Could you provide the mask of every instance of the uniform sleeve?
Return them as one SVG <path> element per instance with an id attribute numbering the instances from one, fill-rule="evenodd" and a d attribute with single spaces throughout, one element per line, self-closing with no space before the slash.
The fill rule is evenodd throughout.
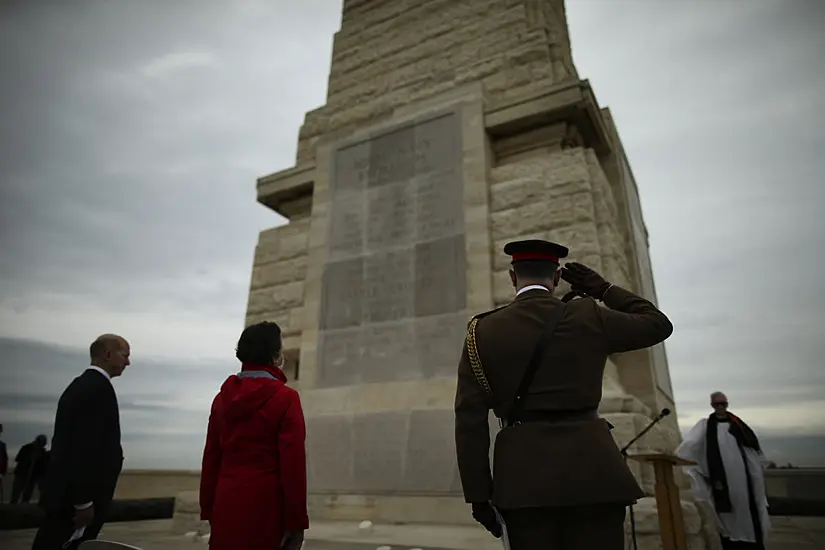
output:
<path id="1" fill-rule="evenodd" d="M 307 504 L 306 433 L 304 417 L 300 400 L 297 392 L 292 392 L 291 400 L 282 419 L 278 439 L 281 462 L 282 483 L 284 500 L 284 529 L 288 531 L 303 530 L 309 527 Z"/>
<path id="2" fill-rule="evenodd" d="M 603 301 L 608 308 L 597 307 L 597 314 L 599 315 L 607 343 L 609 354 L 631 351 L 646 348 L 662 342 L 672 334 L 673 327 L 669 319 L 650 302 L 624 289 L 614 285 L 610 287 L 603 297 Z"/>
<path id="3" fill-rule="evenodd" d="M 217 396 L 213 402 L 208 423 L 205 446 L 203 454 L 199 496 L 200 510 L 200 516 L 202 520 L 211 520 L 214 501 L 221 461 L 221 455 L 219 421 L 217 409 Z"/>
<path id="4" fill-rule="evenodd" d="M 490 407 L 486 395 L 473 374 L 465 341 L 458 369 L 458 377 L 455 404 L 455 440 L 458 466 L 466 503 L 482 503 L 490 500 L 493 486 L 489 460 L 490 436 L 488 420 Z"/>

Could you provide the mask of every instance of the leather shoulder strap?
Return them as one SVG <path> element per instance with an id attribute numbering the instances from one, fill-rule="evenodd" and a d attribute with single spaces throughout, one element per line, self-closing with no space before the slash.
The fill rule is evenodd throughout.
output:
<path id="1" fill-rule="evenodd" d="M 553 310 L 542 334 L 539 339 L 517 389 L 515 396 L 508 415 L 508 421 L 512 423 L 517 417 L 522 408 L 523 399 L 529 389 L 542 358 L 551 341 L 559 322 L 563 316 L 567 308 L 567 303 L 562 303 Z"/>

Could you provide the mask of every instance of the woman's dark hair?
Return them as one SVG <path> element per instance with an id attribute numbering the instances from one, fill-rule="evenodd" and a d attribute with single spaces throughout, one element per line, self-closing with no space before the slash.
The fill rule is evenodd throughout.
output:
<path id="1" fill-rule="evenodd" d="M 243 363 L 249 363 L 261 365 L 271 365 L 273 361 L 281 352 L 281 329 L 276 323 L 265 321 L 247 327 L 242 333 L 238 342 L 236 350 L 236 357 Z"/>

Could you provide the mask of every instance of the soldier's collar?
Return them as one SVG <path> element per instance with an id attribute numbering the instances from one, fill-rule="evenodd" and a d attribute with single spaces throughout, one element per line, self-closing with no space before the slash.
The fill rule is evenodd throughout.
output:
<path id="1" fill-rule="evenodd" d="M 555 299 L 552 294 L 549 290 L 543 287 L 538 287 L 536 288 L 530 288 L 519 294 L 514 298 L 514 301 L 521 301 L 526 299 L 537 298 L 539 297 L 544 298 L 550 298 Z"/>

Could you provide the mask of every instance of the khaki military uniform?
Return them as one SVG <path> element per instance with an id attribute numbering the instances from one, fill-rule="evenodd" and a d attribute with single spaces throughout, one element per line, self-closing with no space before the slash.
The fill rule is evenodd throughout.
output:
<path id="1" fill-rule="evenodd" d="M 623 548 L 624 508 L 644 495 L 624 461 L 610 433 L 609 424 L 597 416 L 606 361 L 611 354 L 645 348 L 661 342 L 672 333 L 672 324 L 652 303 L 614 285 L 604 295 L 605 308 L 589 297 L 569 302 L 523 400 L 524 422 L 503 428 L 497 436 L 493 459 L 494 473 L 490 471 L 488 411 L 492 409 L 499 418 L 507 418 L 511 403 L 531 356 L 553 310 L 564 304 L 544 289 L 527 290 L 510 304 L 472 319 L 459 367 L 455 405 L 457 458 L 466 502 L 491 502 L 502 511 L 509 529 L 512 550 L 569 548 L 610 550 Z"/>

